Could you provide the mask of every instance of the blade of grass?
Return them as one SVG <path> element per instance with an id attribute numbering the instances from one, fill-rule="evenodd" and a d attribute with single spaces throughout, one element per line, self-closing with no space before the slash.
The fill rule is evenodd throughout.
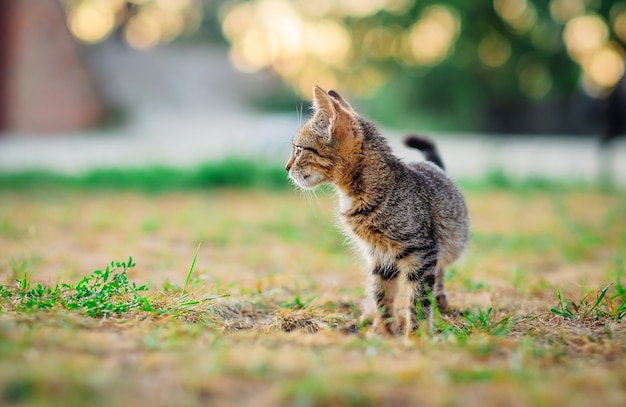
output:
<path id="1" fill-rule="evenodd" d="M 616 321 L 620 320 L 619 319 L 619 313 L 617 307 L 609 296 L 604 297 L 605 301 L 608 305 L 609 311 L 610 309 L 612 319 Z"/>
<path id="2" fill-rule="evenodd" d="M 598 296 L 596 301 L 592 307 L 584 313 L 583 318 L 587 317 L 592 311 L 596 309 L 601 302 L 605 296 L 608 290 L 613 284 L 614 283 L 609 283 L 608 285 L 603 288 Z"/>
<path id="3" fill-rule="evenodd" d="M 192 305 L 196 305 L 200 303 L 201 302 L 196 300 L 194 301 L 190 301 L 184 302 L 177 304 L 179 307 L 183 307 Z"/>
<path id="4" fill-rule="evenodd" d="M 198 244 L 197 248 L 194 255 L 192 262 L 183 287 L 181 294 L 181 296 L 184 294 L 191 277 L 192 273 L 194 269 L 197 258 L 198 252 L 199 252 L 200 244 Z"/>

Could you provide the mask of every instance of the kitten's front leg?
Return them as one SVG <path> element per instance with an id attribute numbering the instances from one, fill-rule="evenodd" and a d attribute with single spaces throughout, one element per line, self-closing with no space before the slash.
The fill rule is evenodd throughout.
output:
<path id="1" fill-rule="evenodd" d="M 396 333 L 397 329 L 395 328 L 396 324 L 394 304 L 396 295 L 398 290 L 398 281 L 399 269 L 394 265 L 389 265 L 377 264 L 373 269 L 369 281 L 370 296 L 374 300 L 377 311 L 374 321 L 374 329 L 380 333 L 391 335 Z"/>

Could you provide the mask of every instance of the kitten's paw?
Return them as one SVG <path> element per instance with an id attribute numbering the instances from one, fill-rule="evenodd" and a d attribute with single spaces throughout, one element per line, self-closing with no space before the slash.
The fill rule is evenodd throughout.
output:
<path id="1" fill-rule="evenodd" d="M 433 318 L 428 318 L 428 320 L 422 320 L 416 323 L 407 324 L 405 328 L 404 336 L 409 339 L 422 336 L 422 335 L 431 336 L 437 332 L 435 327 Z"/>
<path id="2" fill-rule="evenodd" d="M 396 331 L 398 335 L 403 335 L 408 330 L 406 329 L 407 323 L 407 318 L 404 314 L 400 313 L 397 315 L 398 321 L 398 325 Z"/>
<path id="3" fill-rule="evenodd" d="M 392 337 L 394 333 L 394 329 L 391 323 L 383 321 L 383 319 L 377 316 L 374 320 L 371 328 L 368 333 L 373 333 L 371 334 L 387 337 Z"/>

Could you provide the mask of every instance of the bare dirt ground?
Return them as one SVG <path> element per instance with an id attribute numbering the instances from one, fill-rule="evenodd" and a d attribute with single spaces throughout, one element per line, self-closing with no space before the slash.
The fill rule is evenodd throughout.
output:
<path id="1" fill-rule="evenodd" d="M 131 255 L 138 265 L 127 272 L 129 280 L 149 286 L 145 295 L 160 312 L 133 311 L 107 318 L 93 318 L 57 307 L 50 310 L 24 309 L 14 298 L 0 298 L 0 405 L 154 405 L 159 406 L 312 405 L 621 406 L 626 404 L 626 328 L 606 298 L 593 307 L 601 289 L 613 282 L 606 295 L 618 307 L 625 298 L 626 196 L 623 192 L 571 191 L 468 191 L 467 196 L 472 219 L 472 244 L 464 258 L 447 273 L 451 308 L 442 313 L 434 336 L 423 332 L 412 338 L 382 338 L 368 334 L 368 324 L 360 312 L 365 276 L 359 261 L 334 226 L 333 198 L 322 194 L 312 199 L 289 192 L 221 191 L 157 194 L 46 190 L 0 193 L 0 284 L 14 288 L 16 278 L 51 286 L 65 282 L 73 284 L 113 260 L 125 260 Z M 197 303 L 186 308 L 177 304 L 199 243 L 200 247 L 187 291 Z M 568 319 L 550 309 L 572 313 Z"/>

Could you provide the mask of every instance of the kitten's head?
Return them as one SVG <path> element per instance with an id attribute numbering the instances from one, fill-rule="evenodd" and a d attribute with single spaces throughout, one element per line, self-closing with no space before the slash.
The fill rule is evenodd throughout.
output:
<path id="1" fill-rule="evenodd" d="M 313 115 L 303 126 L 293 140 L 293 150 L 290 158 L 286 165 L 289 176 L 300 188 L 311 189 L 323 183 L 338 183 L 352 163 L 359 157 L 363 136 L 358 120 L 358 115 L 346 101 L 336 92 L 331 89 L 328 93 L 316 86 L 313 90 Z"/>

